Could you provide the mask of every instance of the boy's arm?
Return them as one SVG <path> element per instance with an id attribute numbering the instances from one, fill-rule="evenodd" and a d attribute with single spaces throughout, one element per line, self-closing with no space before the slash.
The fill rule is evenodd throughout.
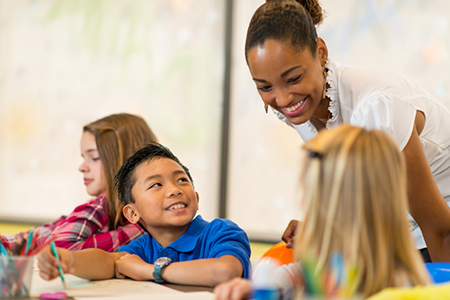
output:
<path id="1" fill-rule="evenodd" d="M 208 286 L 214 287 L 218 284 L 229 280 L 235 277 L 241 277 L 243 273 L 243 266 L 239 259 L 231 255 L 225 255 L 218 258 L 202 259 L 180 262 L 174 262 L 162 269 L 161 274 L 163 279 L 170 283 L 187 285 Z M 122 257 L 116 261 L 116 270 L 118 273 L 136 280 L 154 280 L 153 274 L 155 265 L 147 264 L 134 255 L 128 255 Z"/>
<path id="2" fill-rule="evenodd" d="M 56 248 L 61 262 L 61 266 L 64 273 L 72 274 L 78 277 L 92 280 L 113 278 L 115 274 L 115 261 L 127 253 L 109 253 L 100 249 L 87 249 L 74 252 L 60 248 Z M 46 246 L 38 255 L 38 266 L 40 270 L 40 277 L 46 280 L 51 280 L 59 276 L 58 269 L 58 260 L 53 255 L 50 246 Z"/>
<path id="3" fill-rule="evenodd" d="M 218 258 L 204 259 L 173 263 L 163 269 L 161 273 L 163 279 L 171 283 L 190 285 L 209 286 L 213 287 L 221 283 L 236 277 L 241 277 L 243 273 L 243 266 L 239 259 L 231 255 L 225 255 Z"/>

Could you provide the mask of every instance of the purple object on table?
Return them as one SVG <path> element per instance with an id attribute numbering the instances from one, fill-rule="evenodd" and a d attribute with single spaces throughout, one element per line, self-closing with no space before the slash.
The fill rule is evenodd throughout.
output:
<path id="1" fill-rule="evenodd" d="M 41 299 L 54 300 L 66 299 L 67 298 L 67 294 L 64 292 L 58 292 L 54 293 L 44 293 L 40 294 L 40 297 Z"/>

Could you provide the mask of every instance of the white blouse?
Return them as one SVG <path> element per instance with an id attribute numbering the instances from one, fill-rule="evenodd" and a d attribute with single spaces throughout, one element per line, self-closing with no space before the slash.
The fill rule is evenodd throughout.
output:
<path id="1" fill-rule="evenodd" d="M 346 123 L 370 129 L 381 129 L 392 135 L 397 142 L 401 151 L 409 140 L 412 133 L 417 110 L 425 114 L 425 125 L 419 137 L 432 172 L 438 187 L 446 201 L 450 206 L 450 111 L 433 96 L 418 85 L 404 77 L 388 73 L 366 70 L 342 65 L 330 60 L 327 65 L 329 70 L 327 78 L 328 88 L 326 94 L 331 101 L 329 107 L 332 117 L 327 123 L 327 128 L 334 128 L 341 124 Z M 310 121 L 300 125 L 294 125 L 287 120 L 284 115 L 274 110 L 278 118 L 294 128 L 305 142 L 317 135 L 317 130 Z M 409 215 L 412 222 L 412 231 L 418 249 L 425 248 L 426 244 L 419 228 Z"/>

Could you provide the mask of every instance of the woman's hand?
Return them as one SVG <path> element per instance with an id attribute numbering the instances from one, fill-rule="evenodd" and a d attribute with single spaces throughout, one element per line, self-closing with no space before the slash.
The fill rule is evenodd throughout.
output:
<path id="1" fill-rule="evenodd" d="M 125 254 L 115 261 L 115 277 L 118 278 L 123 279 L 127 277 L 137 280 L 141 281 L 154 279 L 153 276 L 154 266 L 143 261 L 139 256 L 132 254 Z"/>
<path id="2" fill-rule="evenodd" d="M 249 299 L 251 295 L 252 289 L 252 284 L 249 280 L 241 278 L 234 278 L 234 279 L 218 285 L 214 288 L 215 300 L 232 300 Z"/>
<path id="3" fill-rule="evenodd" d="M 37 256 L 40 277 L 48 281 L 58 277 L 59 273 L 58 269 L 59 263 L 55 256 L 53 254 L 50 246 L 48 245 L 39 252 Z M 73 253 L 65 249 L 60 248 L 56 248 L 59 258 L 61 262 L 61 266 L 64 273 L 74 273 L 74 262 Z"/>
<path id="4" fill-rule="evenodd" d="M 296 220 L 291 220 L 287 227 L 282 236 L 282 239 L 285 243 L 286 241 L 286 246 L 287 248 L 291 248 L 293 245 L 293 239 L 295 235 L 298 225 L 299 222 Z"/>

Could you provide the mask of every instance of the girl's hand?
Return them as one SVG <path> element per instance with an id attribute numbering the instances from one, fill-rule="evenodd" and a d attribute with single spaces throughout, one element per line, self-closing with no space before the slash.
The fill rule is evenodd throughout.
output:
<path id="1" fill-rule="evenodd" d="M 40 277 L 48 281 L 53 279 L 59 277 L 59 273 L 58 268 L 59 264 L 52 251 L 50 245 L 46 245 L 37 255 L 38 265 L 40 272 Z M 72 252 L 62 248 L 56 248 L 59 258 L 61 262 L 61 266 L 64 273 L 74 273 L 74 267 L 73 269 L 74 261 L 73 254 Z"/>
<path id="2" fill-rule="evenodd" d="M 115 274 L 116 278 L 123 279 L 127 277 L 140 281 L 149 280 L 153 279 L 152 273 L 153 275 L 154 266 L 143 261 L 139 256 L 130 254 L 126 254 L 120 257 L 115 263 Z"/>
<path id="3" fill-rule="evenodd" d="M 296 220 L 291 220 L 287 227 L 282 236 L 282 239 L 285 243 L 286 241 L 286 246 L 287 248 L 291 248 L 293 245 L 293 239 L 295 235 L 298 225 L 299 222 Z"/>
<path id="4" fill-rule="evenodd" d="M 249 299 L 251 295 L 252 289 L 252 285 L 250 281 L 246 279 L 236 277 L 229 281 L 218 285 L 214 288 L 215 300 L 234 300 Z"/>

